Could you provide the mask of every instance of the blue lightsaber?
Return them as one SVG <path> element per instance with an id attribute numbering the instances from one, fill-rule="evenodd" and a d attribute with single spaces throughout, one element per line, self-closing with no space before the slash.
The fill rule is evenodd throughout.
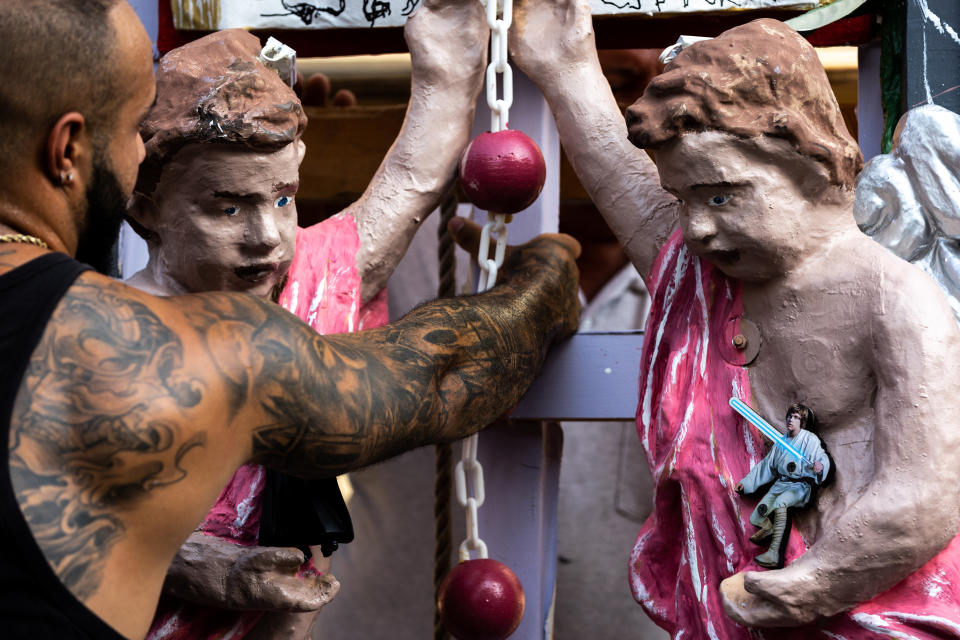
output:
<path id="1" fill-rule="evenodd" d="M 811 464 L 795 447 L 791 445 L 783 435 L 778 430 L 768 423 L 758 414 L 751 408 L 736 397 L 731 397 L 729 403 L 731 407 L 775 443 L 785 449 L 792 454 L 800 461 Z"/>

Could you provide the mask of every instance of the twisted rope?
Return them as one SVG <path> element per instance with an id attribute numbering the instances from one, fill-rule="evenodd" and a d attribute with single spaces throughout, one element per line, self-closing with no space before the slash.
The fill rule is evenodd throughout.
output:
<path id="1" fill-rule="evenodd" d="M 434 640 L 447 640 L 449 636 L 441 623 L 437 606 L 440 585 L 450 569 L 450 561 L 452 550 L 451 509 L 451 490 L 453 466 L 451 444 L 440 444 L 435 447 L 435 474 L 434 497 L 435 531 L 434 575 Z M 455 244 L 447 229 L 448 222 L 454 217 L 457 207 L 456 188 L 452 188 L 441 205 L 438 233 L 439 244 L 438 248 L 439 276 L 438 296 L 442 298 L 455 295 Z"/>

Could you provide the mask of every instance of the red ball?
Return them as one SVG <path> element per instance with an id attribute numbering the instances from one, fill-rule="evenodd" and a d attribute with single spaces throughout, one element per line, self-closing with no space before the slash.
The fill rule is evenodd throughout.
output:
<path id="1" fill-rule="evenodd" d="M 522 619 L 525 603 L 523 589 L 517 577 L 506 565 L 491 559 L 475 559 L 460 563 L 449 572 L 440 586 L 438 601 L 439 613 L 444 626 L 450 634 L 459 640 L 503 640 L 514 632 Z"/>
<path id="2" fill-rule="evenodd" d="M 545 163 L 542 154 L 534 141 L 522 132 L 513 130 L 505 130 L 498 132 L 486 132 L 474 138 L 465 150 L 460 160 L 459 171 L 461 185 L 468 198 L 477 208 L 495 213 L 512 214 L 527 208 L 536 200 L 543 186 L 546 175 Z"/>

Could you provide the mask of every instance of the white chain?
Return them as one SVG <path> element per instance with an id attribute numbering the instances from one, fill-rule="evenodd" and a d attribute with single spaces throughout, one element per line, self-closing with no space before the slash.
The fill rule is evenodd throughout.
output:
<path id="1" fill-rule="evenodd" d="M 512 0 L 499 0 L 501 18 L 498 18 L 498 0 L 481 0 L 486 9 L 487 21 L 491 31 L 491 60 L 486 71 L 487 101 L 491 111 L 491 131 L 498 132 L 506 128 L 513 98 L 512 71 L 507 60 L 507 31 L 512 21 Z M 477 513 L 485 498 L 482 466 L 477 458 L 478 435 L 474 434 L 463 441 L 462 459 L 456 465 L 454 475 L 457 500 L 461 507 L 466 509 L 466 538 L 459 547 L 459 561 L 470 560 L 470 551 L 475 551 L 478 558 L 488 558 L 487 544 L 479 537 Z M 486 291 L 493 287 L 504 258 L 507 238 L 506 229 L 506 215 L 491 212 L 490 220 L 483 226 L 478 257 L 480 272 L 477 288 L 478 293 Z M 503 99 L 497 99 L 497 73 L 502 74 Z M 490 258 L 491 233 L 495 236 L 494 258 Z M 471 480 L 473 495 L 468 494 L 468 472 Z"/>
<path id="2" fill-rule="evenodd" d="M 497 132 L 506 129 L 509 121 L 509 111 L 513 101 L 512 69 L 508 62 L 508 30 L 512 23 L 512 0 L 480 0 L 485 5 L 487 22 L 491 32 L 490 51 L 490 62 L 486 70 L 486 93 L 488 106 L 491 111 L 491 132 Z M 497 73 L 502 75 L 503 99 L 497 99 Z M 501 11 L 502 18 L 498 18 L 498 4 Z"/>

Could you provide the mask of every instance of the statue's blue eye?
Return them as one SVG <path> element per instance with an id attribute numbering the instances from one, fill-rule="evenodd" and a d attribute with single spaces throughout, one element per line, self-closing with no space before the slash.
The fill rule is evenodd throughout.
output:
<path id="1" fill-rule="evenodd" d="M 727 195 L 715 195 L 710 199 L 709 204 L 712 206 L 722 206 L 726 204 L 731 200 L 731 196 Z"/>
<path id="2" fill-rule="evenodd" d="M 274 206 L 278 208 L 283 207 L 290 203 L 292 200 L 292 198 L 287 196 L 281 196 L 275 200 Z"/>
<path id="3" fill-rule="evenodd" d="M 230 206 L 223 209 L 223 213 L 229 216 L 234 216 L 239 213 L 240 209 L 238 206 Z"/>

